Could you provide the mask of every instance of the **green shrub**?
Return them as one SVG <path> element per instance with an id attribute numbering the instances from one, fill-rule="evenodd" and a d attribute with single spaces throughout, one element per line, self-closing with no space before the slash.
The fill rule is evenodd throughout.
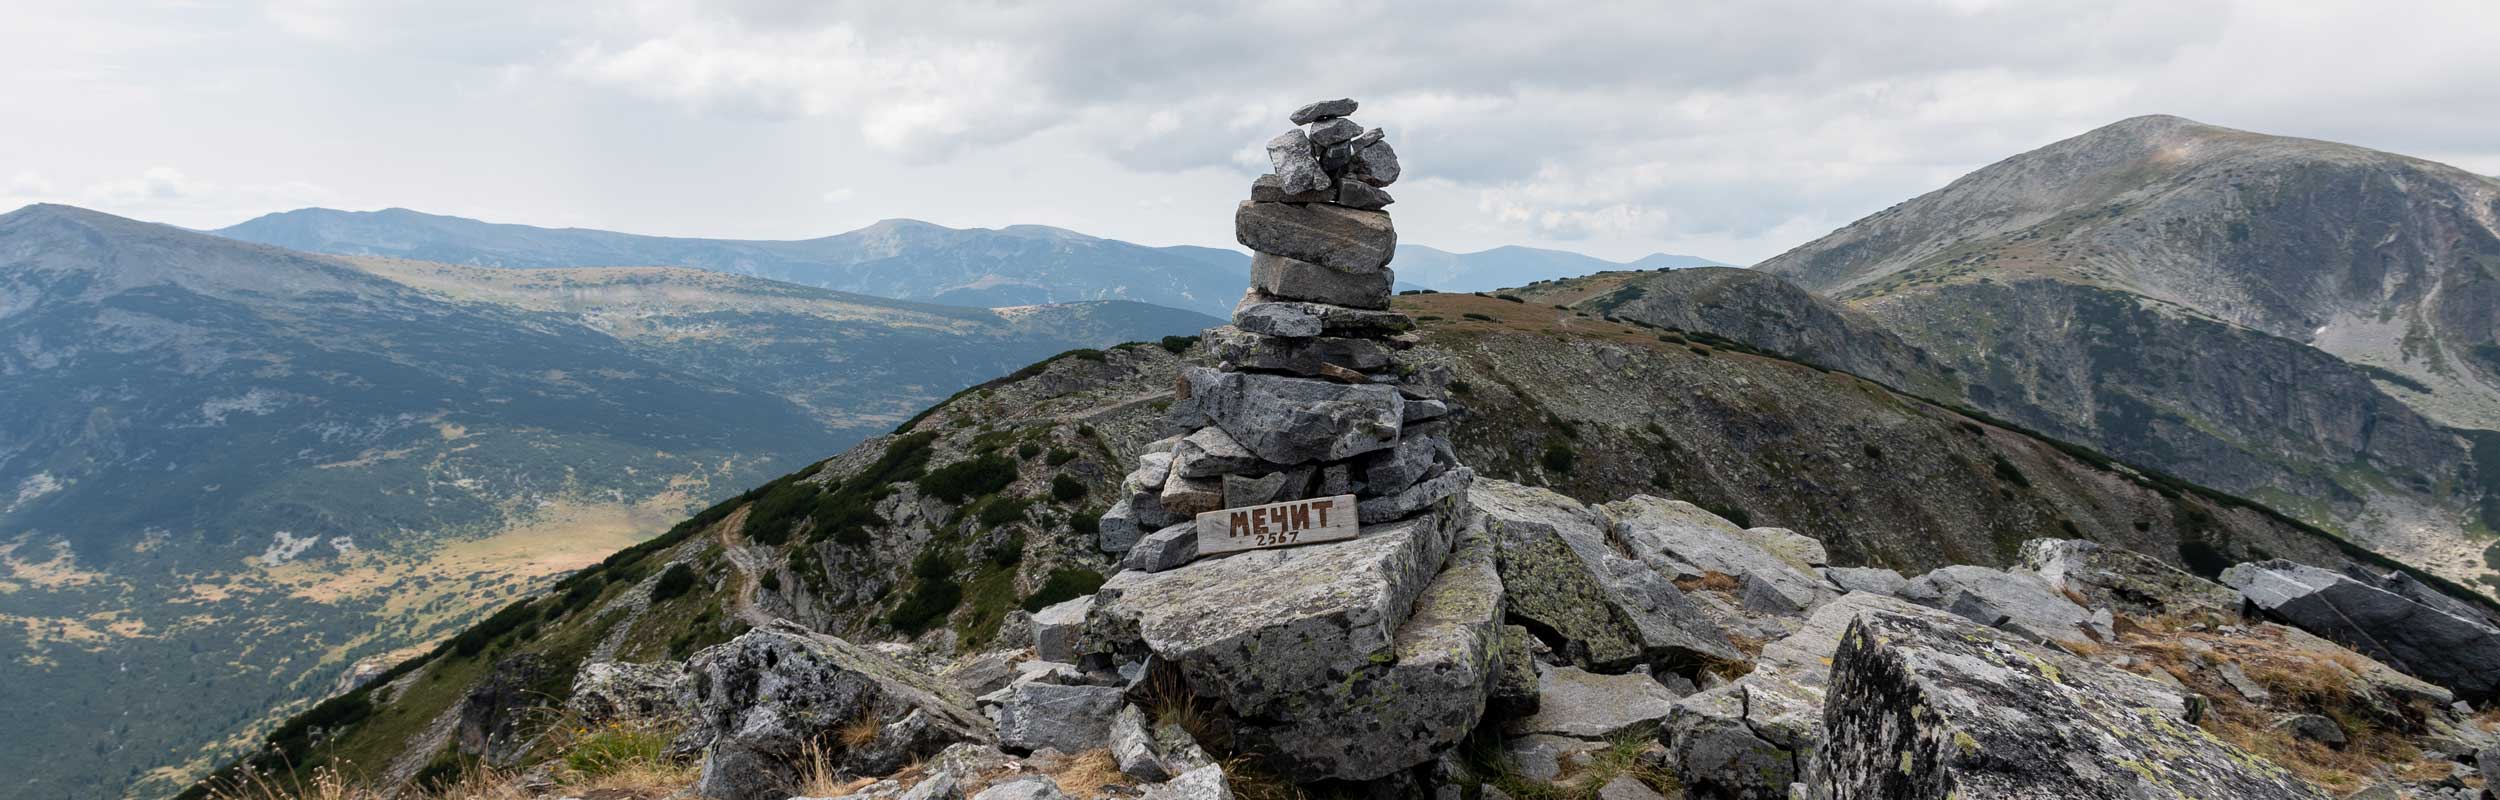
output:
<path id="1" fill-rule="evenodd" d="M 1029 460 L 1041 453 L 1043 449 L 1039 444 L 1031 442 L 1026 442 L 1018 446 L 1017 455 L 1020 460 Z"/>
<path id="2" fill-rule="evenodd" d="M 654 583 L 651 592 L 651 602 L 656 604 L 683 595 L 694 586 L 696 578 L 694 572 L 683 563 L 676 563 L 669 566 Z"/>
<path id="3" fill-rule="evenodd" d="M 751 542 L 771 546 L 778 546 L 786 542 L 791 529 L 804 511 L 812 508 L 822 488 L 817 485 L 796 481 L 789 481 L 771 487 L 752 505 L 740 532 Z"/>
<path id="4" fill-rule="evenodd" d="M 779 591 L 782 586 L 778 571 L 767 571 L 759 581 L 759 585 L 766 591 Z"/>
<path id="5" fill-rule="evenodd" d="M 1079 568 L 1061 568 L 1051 572 L 1042 586 L 1024 600 L 1022 607 L 1029 612 L 1036 612 L 1055 604 L 1093 593 L 1101 587 L 1105 580 L 1104 576 L 1092 570 Z"/>
<path id="6" fill-rule="evenodd" d="M 1069 503 L 1085 497 L 1089 490 L 1084 482 L 1070 475 L 1061 474 L 1053 477 L 1051 488 L 1051 496 L 1057 503 Z"/>
<path id="7" fill-rule="evenodd" d="M 910 635 L 916 635 L 927 630 L 952 612 L 962 601 L 962 588 L 949 577 L 942 575 L 916 581 L 912 590 L 899 605 L 888 614 L 886 621 L 889 626 Z"/>
<path id="8" fill-rule="evenodd" d="M 1007 536 L 987 549 L 987 560 L 993 565 L 1001 568 L 1012 567 L 1022 561 L 1025 540 L 1021 532 Z"/>
<path id="9" fill-rule="evenodd" d="M 1001 497 L 992 497 L 981 504 L 977 516 L 982 525 L 993 528 L 1025 520 L 1029 506 L 1034 502 L 1031 498 Z"/>
<path id="10" fill-rule="evenodd" d="M 1199 341 L 1199 336 L 1176 336 L 1163 336 L 1159 343 L 1162 348 L 1175 355 L 1184 353 Z"/>
<path id="11" fill-rule="evenodd" d="M 1463 318 L 1471 320 L 1490 322 L 1496 321 L 1494 317 L 1485 314 L 1470 312 L 1461 314 Z"/>
<path id="12" fill-rule="evenodd" d="M 459 656 L 470 656 L 482 651 L 495 640 L 513 630 L 538 619 L 539 613 L 526 599 L 510 604 L 484 620 L 455 636 L 451 644 L 452 652 Z"/>
<path id="13" fill-rule="evenodd" d="M 1074 451 L 1063 448 L 1052 448 L 1045 460 L 1046 465 L 1053 467 L 1061 466 L 1075 459 L 1078 454 Z"/>
<path id="14" fill-rule="evenodd" d="M 2031 480 L 2013 464 L 2001 455 L 1994 456 L 1993 471 L 1995 476 L 2001 480 L 2026 488 L 2031 486 Z"/>
<path id="15" fill-rule="evenodd" d="M 916 481 L 923 493 L 954 503 L 993 493 L 1013 482 L 1017 476 L 1017 464 L 1004 456 L 986 455 L 954 463 L 928 472 Z"/>
<path id="16" fill-rule="evenodd" d="M 1523 303 L 1527 302 L 1521 297 L 1511 294 L 1504 293 L 1493 295 L 1498 299 L 1516 303 Z"/>
<path id="17" fill-rule="evenodd" d="M 1084 509 L 1076 512 L 1067 522 L 1072 531 L 1081 534 L 1091 536 L 1099 533 L 1099 519 L 1103 512 Z"/>

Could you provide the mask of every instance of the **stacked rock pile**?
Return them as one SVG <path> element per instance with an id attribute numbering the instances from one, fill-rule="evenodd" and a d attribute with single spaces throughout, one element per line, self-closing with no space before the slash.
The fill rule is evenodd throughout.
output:
<path id="1" fill-rule="evenodd" d="M 1466 497 L 1475 475 L 1458 463 L 1448 433 L 1459 414 L 1446 400 L 1447 370 L 1401 362 L 1414 339 L 1412 319 L 1389 310 L 1394 233 L 1380 188 L 1397 178 L 1396 157 L 1377 129 L 1365 131 L 1348 119 L 1354 100 L 1310 104 L 1292 116 L 1299 127 L 1268 144 L 1276 172 L 1260 177 L 1236 213 L 1239 240 L 1256 252 L 1252 285 L 1228 325 L 1209 330 L 1202 340 L 1219 364 L 1182 370 L 1171 411 L 1177 435 L 1151 445 L 1100 525 L 1101 548 L 1125 555 L 1122 568 L 1096 594 L 1043 609 L 1034 618 L 1035 652 L 1044 661 L 1129 676 L 1128 699 L 1175 687 L 1202 704 L 1236 751 L 1259 753 L 1297 781 L 1372 780 L 1428 762 L 1460 742 L 1488 707 L 1502 665 L 1526 665 L 1526 635 L 1508 636 L 1502 626 L 1503 590 L 1490 543 Z M 1334 510 L 1326 535 L 1244 543 L 1211 526 L 1203 555 L 1196 514 L 1292 501 Z"/>
<path id="2" fill-rule="evenodd" d="M 1267 142 L 1273 172 L 1255 179 L 1250 198 L 1236 208 L 1237 239 L 1254 252 L 1251 286 L 1228 325 L 1209 330 L 1204 338 L 1220 365 L 1185 370 L 1174 415 L 1183 435 L 1156 445 L 1124 483 L 1122 498 L 1101 521 L 1101 546 L 1109 552 L 1130 554 L 1123 566 L 1152 573 L 1185 563 L 1197 556 L 1193 516 L 1204 511 L 1349 494 L 1359 499 L 1359 523 L 1370 525 L 1407 519 L 1466 489 L 1473 473 L 1457 463 L 1446 429 L 1456 416 L 1446 397 L 1447 371 L 1402 365 L 1397 354 L 1412 345 L 1412 319 L 1388 309 L 1394 275 L 1389 266 L 1396 240 L 1384 187 L 1399 177 L 1398 159 L 1379 128 L 1365 129 L 1348 118 L 1357 102 L 1344 99 L 1308 104 L 1290 115 L 1298 126 Z"/>

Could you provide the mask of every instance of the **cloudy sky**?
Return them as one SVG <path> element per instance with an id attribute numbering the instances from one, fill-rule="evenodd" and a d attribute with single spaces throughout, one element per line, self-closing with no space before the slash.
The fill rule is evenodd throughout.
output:
<path id="1" fill-rule="evenodd" d="M 2500 174 L 2500 3 L 2134 0 L 1638 3 L 1137 2 L 826 2 L 822 0 L 471 2 L 0 0 L 0 206 L 47 200 L 202 228 L 292 207 L 409 208 L 495 220 L 681 235 L 792 238 L 834 233 L 893 216 L 964 227 L 1038 222 L 1153 244 L 1230 245 L 1229 210 L 1264 163 L 1257 147 L 1301 101 L 1344 95 L 1363 101 L 1360 122 L 1386 127 L 1408 165 L 1395 208 L 1403 240 L 1457 250 L 1526 243 L 1625 259 L 1662 250 L 1749 264 L 2000 158 L 2131 115 L 2166 112 L 2239 128 L 2348 141 Z"/>

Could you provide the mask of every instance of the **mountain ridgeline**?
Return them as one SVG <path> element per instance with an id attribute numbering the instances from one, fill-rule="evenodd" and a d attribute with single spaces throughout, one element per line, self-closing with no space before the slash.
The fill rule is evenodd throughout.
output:
<path id="1" fill-rule="evenodd" d="M 1758 268 L 1855 307 L 1955 371 L 1971 405 L 2034 428 L 2267 502 L 2454 578 L 2500 583 L 2500 451 L 2500 238 L 2500 180 L 2421 160 L 2347 145 L 2242 132 L 2171 117 L 2139 117 L 2017 155 L 1760 264 Z"/>
<path id="2" fill-rule="evenodd" d="M 775 241 L 659 237 L 583 229 L 555 229 L 496 223 L 396 209 L 362 212 L 310 208 L 267 215 L 214 232 L 222 236 L 310 252 L 400 258 L 459 265 L 512 268 L 607 266 L 671 266 L 695 268 L 883 297 L 951 305 L 987 307 L 1094 300 L 1130 300 L 1218 315 L 1227 314 L 1238 300 L 1250 259 L 1237 251 L 1188 246 L 1150 247 L 1033 224 L 991 229 L 955 229 L 907 219 L 887 220 L 843 234 L 803 240 Z M 1626 264 L 1568 252 L 1512 246 L 1464 254 L 1406 244 L 1396 251 L 1403 286 L 1448 291 L 1479 291 L 1612 269 L 1654 269 L 1715 264 L 1696 257 L 1656 254 Z"/>

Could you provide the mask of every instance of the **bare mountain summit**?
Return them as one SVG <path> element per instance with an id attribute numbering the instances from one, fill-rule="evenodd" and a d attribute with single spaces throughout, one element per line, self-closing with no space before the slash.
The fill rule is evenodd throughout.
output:
<path id="1" fill-rule="evenodd" d="M 2500 181 L 2436 163 L 2347 145 L 2237 131 L 2164 115 L 2129 119 L 1999 162 L 1758 265 L 1870 313 L 1960 371 L 1974 406 L 2269 502 L 2465 579 L 2500 568 L 2481 552 L 2496 519 L 2494 464 L 2475 454 L 2500 426 Z"/>

